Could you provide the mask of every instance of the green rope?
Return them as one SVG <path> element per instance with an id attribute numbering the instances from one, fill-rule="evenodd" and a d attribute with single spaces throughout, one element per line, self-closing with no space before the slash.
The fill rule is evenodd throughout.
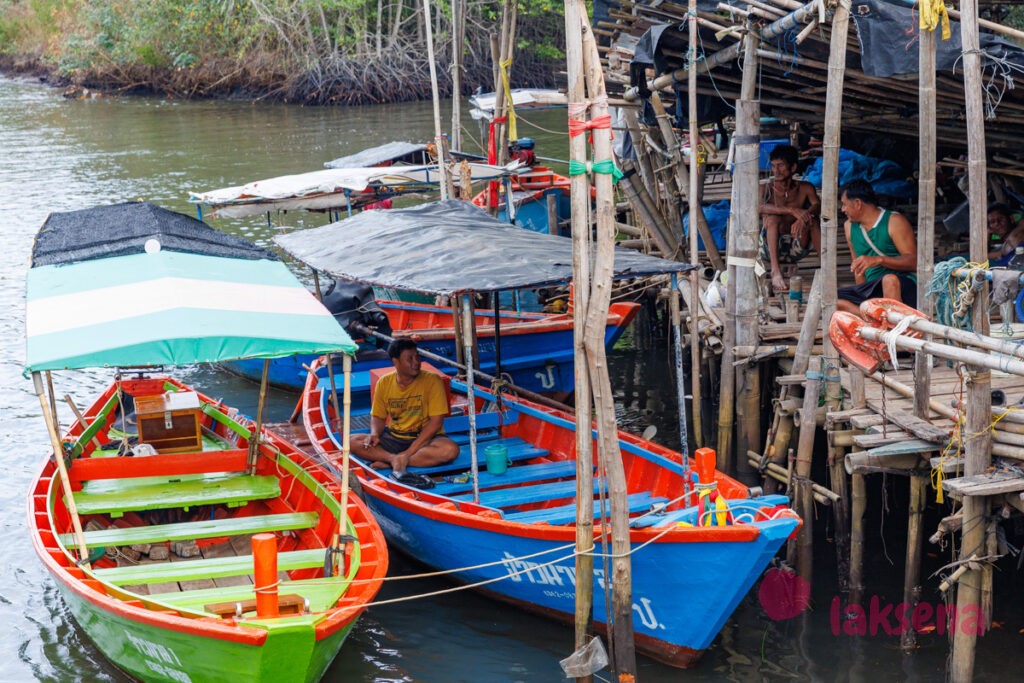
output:
<path id="1" fill-rule="evenodd" d="M 593 162 L 581 162 L 570 159 L 569 166 L 569 176 L 574 176 L 592 172 L 612 175 L 615 184 L 623 177 L 623 172 L 617 167 L 612 159 L 608 159 L 603 161 Z"/>
<path id="2" fill-rule="evenodd" d="M 969 306 L 965 315 L 959 316 L 954 315 L 960 294 L 958 284 L 960 279 L 953 275 L 953 271 L 966 265 L 967 261 L 962 257 L 956 257 L 934 264 L 933 276 L 928 286 L 927 294 L 935 298 L 935 314 L 939 323 L 967 330 L 973 330 Z"/>

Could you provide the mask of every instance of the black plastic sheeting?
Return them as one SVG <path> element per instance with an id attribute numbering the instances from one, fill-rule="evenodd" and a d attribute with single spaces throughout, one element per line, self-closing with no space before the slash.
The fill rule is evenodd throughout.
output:
<path id="1" fill-rule="evenodd" d="M 481 209 L 465 201 L 449 200 L 406 209 L 370 211 L 326 226 L 275 237 L 275 242 L 291 255 L 314 269 L 332 276 L 384 287 L 446 295 L 467 292 L 489 292 L 537 287 L 570 282 L 572 275 L 572 241 L 568 238 L 533 232 L 494 219 Z M 615 255 L 615 275 L 625 277 L 664 274 L 689 270 L 692 266 L 617 248 Z"/>
<path id="2" fill-rule="evenodd" d="M 882 77 L 917 73 L 919 69 L 919 50 L 916 36 L 918 19 L 916 11 L 908 3 L 879 0 L 854 0 L 850 13 L 856 24 L 861 51 L 862 69 L 868 75 Z M 980 37 L 983 65 L 988 66 L 999 60 L 1005 61 L 1019 68 L 1024 68 L 1024 50 L 990 33 L 982 32 Z M 936 70 L 949 70 L 953 68 L 962 53 L 959 22 L 950 20 L 951 38 L 942 41 L 938 28 L 936 42 Z M 908 34 L 910 27 L 914 31 Z"/>
<path id="3" fill-rule="evenodd" d="M 429 164 L 426 153 L 427 148 L 426 144 L 395 141 L 364 150 L 355 154 L 335 159 L 324 163 L 325 168 L 364 168 L 373 167 L 399 161 L 415 164 Z"/>
<path id="4" fill-rule="evenodd" d="M 165 250 L 229 258 L 281 260 L 276 254 L 253 244 L 242 238 L 223 233 L 194 218 L 146 202 L 130 202 L 67 212 L 51 212 L 36 236 L 32 252 L 31 267 L 58 265 L 142 253 L 146 242 L 154 237 Z"/>

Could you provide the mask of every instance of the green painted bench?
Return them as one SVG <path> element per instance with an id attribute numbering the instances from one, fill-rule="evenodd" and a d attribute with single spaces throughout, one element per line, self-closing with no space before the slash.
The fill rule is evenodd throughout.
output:
<path id="1" fill-rule="evenodd" d="M 92 570 L 96 577 L 104 581 L 119 585 L 151 584 L 158 583 L 187 581 L 249 575 L 253 573 L 253 557 L 249 555 L 233 557 L 222 557 L 206 559 L 144 564 Z M 323 567 L 325 558 L 325 548 L 278 553 L 278 571 Z"/>
<path id="2" fill-rule="evenodd" d="M 124 512 L 171 508 L 180 508 L 187 510 L 192 507 L 204 505 L 226 504 L 230 507 L 239 507 L 250 501 L 277 498 L 281 493 L 278 478 L 271 476 L 255 476 L 239 473 L 183 475 L 174 478 L 160 477 L 143 477 L 131 479 L 94 480 L 85 483 L 82 490 L 73 494 L 79 514 L 109 514 L 113 517 L 121 517 Z"/>
<path id="3" fill-rule="evenodd" d="M 244 602 L 255 599 L 254 585 L 202 589 L 172 593 L 164 593 L 149 597 L 149 599 L 175 609 L 193 611 L 202 611 L 206 605 L 221 602 Z M 311 611 L 316 612 L 330 609 L 344 593 L 348 585 L 348 580 L 325 581 L 319 578 L 310 580 L 283 581 L 278 584 L 278 595 L 297 594 L 309 600 Z"/>
<path id="4" fill-rule="evenodd" d="M 139 544 L 150 544 L 206 538 L 252 534 L 266 532 L 304 529 L 314 527 L 319 519 L 316 512 L 303 512 L 229 518 L 125 528 L 115 528 L 84 532 L 87 547 L 125 546 Z M 60 539 L 66 546 L 75 544 L 75 534 L 61 534 Z"/>

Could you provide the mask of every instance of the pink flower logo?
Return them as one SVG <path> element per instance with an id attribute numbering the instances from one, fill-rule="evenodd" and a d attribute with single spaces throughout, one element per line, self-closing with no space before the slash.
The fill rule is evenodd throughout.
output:
<path id="1" fill-rule="evenodd" d="M 761 583 L 758 594 L 759 600 L 767 615 L 774 621 L 790 619 L 797 616 L 806 609 L 809 603 L 811 584 L 797 575 L 794 570 L 788 567 L 773 567 L 766 571 Z"/>

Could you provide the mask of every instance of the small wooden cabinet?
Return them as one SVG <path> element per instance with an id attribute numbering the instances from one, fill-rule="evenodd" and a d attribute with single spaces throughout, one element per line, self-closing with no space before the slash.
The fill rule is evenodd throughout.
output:
<path id="1" fill-rule="evenodd" d="M 135 403 L 140 443 L 150 444 L 160 453 L 175 453 L 202 450 L 200 419 L 200 402 L 196 392 L 169 392 L 161 395 L 137 397 Z"/>

